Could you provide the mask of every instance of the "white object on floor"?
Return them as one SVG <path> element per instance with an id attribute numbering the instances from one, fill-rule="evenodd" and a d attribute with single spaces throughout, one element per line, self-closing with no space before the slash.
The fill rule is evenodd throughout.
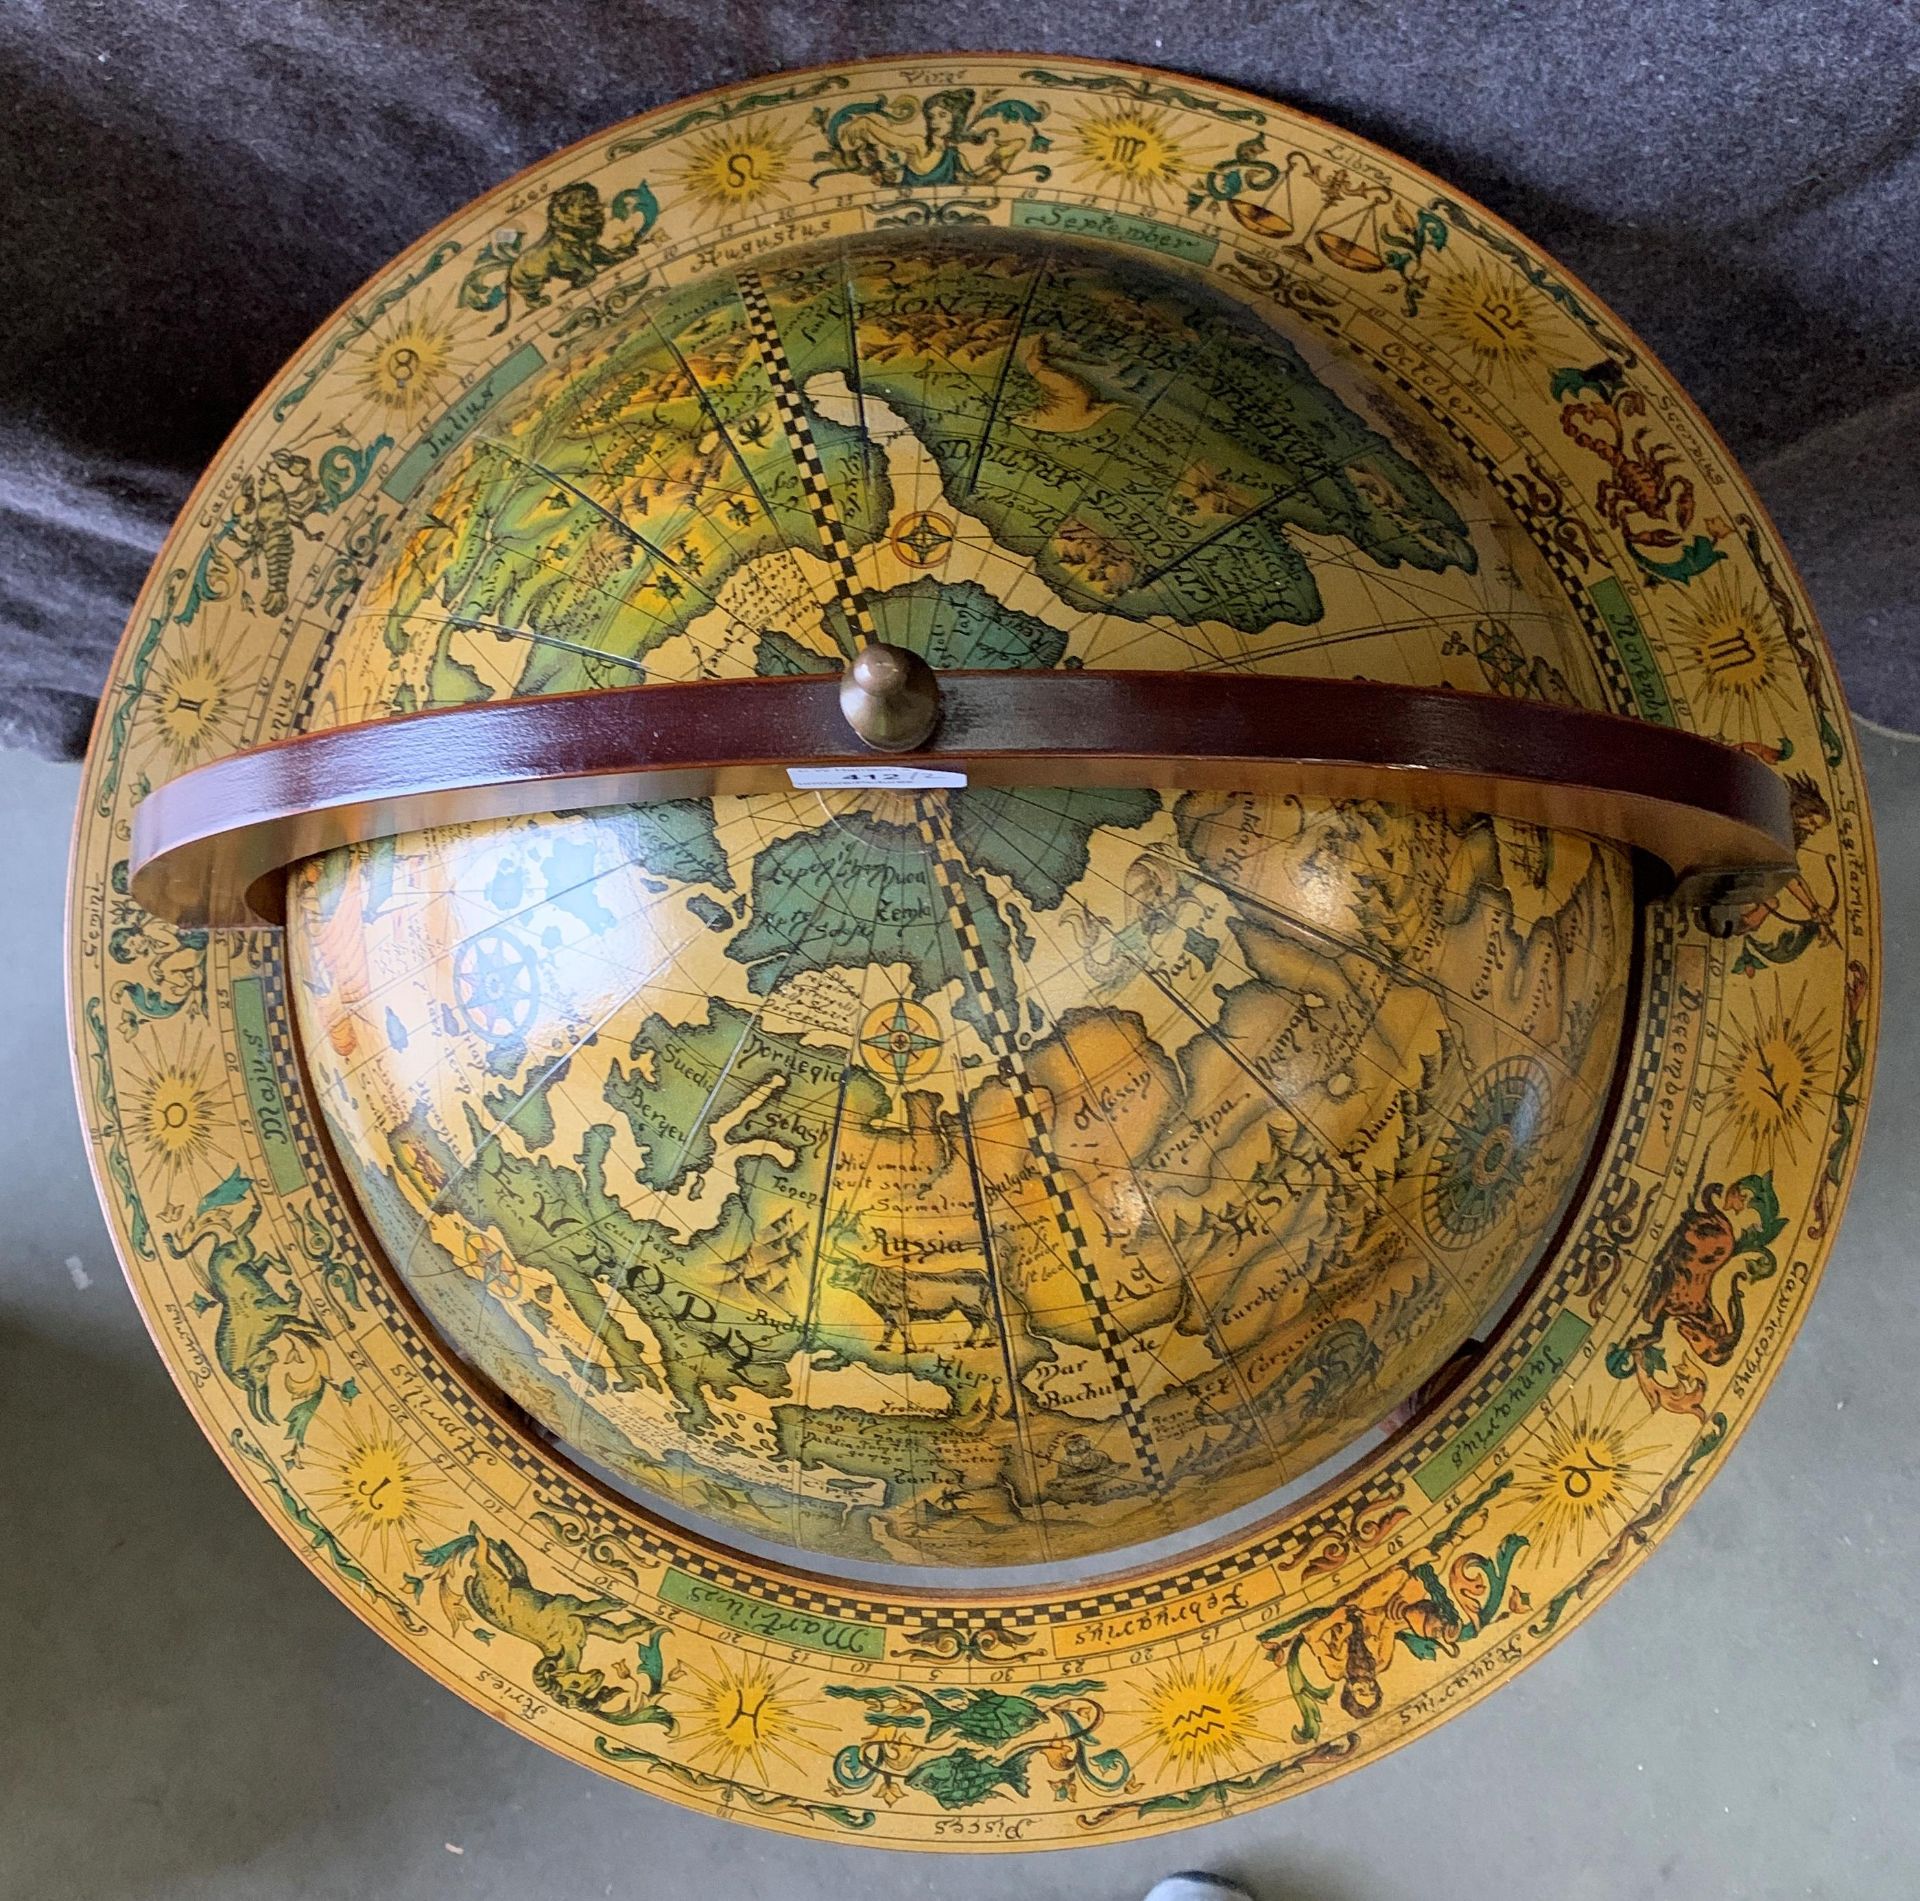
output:
<path id="1" fill-rule="evenodd" d="M 1200 1871 L 1189 1871 L 1169 1875 L 1155 1884 L 1142 1901 L 1254 1901 L 1249 1891 L 1238 1883 L 1222 1876 Z"/>

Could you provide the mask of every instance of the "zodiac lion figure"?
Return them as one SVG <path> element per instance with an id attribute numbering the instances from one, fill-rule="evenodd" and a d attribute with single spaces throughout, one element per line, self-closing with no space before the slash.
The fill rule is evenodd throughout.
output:
<path id="1" fill-rule="evenodd" d="M 641 234 L 637 230 L 610 244 L 601 242 L 608 214 L 597 187 L 588 181 L 578 181 L 558 188 L 548 199 L 546 225 L 541 237 L 521 251 L 508 268 L 507 281 L 531 309 L 548 302 L 544 286 L 557 276 L 573 289 L 589 282 L 599 271 L 630 256 L 638 246 Z"/>
<path id="2" fill-rule="evenodd" d="M 1723 1367 L 1733 1359 L 1745 1330 L 1744 1289 L 1778 1271 L 1773 1245 L 1786 1227 L 1770 1172 L 1746 1176 L 1730 1184 L 1706 1183 L 1703 1171 L 1684 1212 L 1659 1249 L 1640 1308 L 1641 1331 L 1609 1350 L 1607 1365 L 1616 1378 L 1633 1377 L 1652 1408 L 1692 1413 L 1704 1420 L 1706 1381 L 1695 1367 L 1670 1365 L 1664 1342 L 1669 1326 L 1705 1367 Z"/>
<path id="3" fill-rule="evenodd" d="M 547 199 L 545 225 L 538 239 L 526 243 L 518 227 L 497 231 L 463 281 L 458 300 L 469 309 L 502 312 L 495 333 L 507 326 L 516 293 L 528 309 L 542 308 L 551 301 L 547 286 L 557 279 L 568 289 L 578 289 L 593 281 L 602 271 L 631 257 L 653 226 L 660 207 L 646 183 L 617 193 L 610 206 L 592 181 L 577 180 L 557 188 Z M 609 242 L 603 238 L 610 218 L 639 220 L 624 236 Z"/>

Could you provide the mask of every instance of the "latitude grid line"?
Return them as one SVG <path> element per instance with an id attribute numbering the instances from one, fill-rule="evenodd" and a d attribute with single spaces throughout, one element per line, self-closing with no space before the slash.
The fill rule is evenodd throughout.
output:
<path id="1" fill-rule="evenodd" d="M 1067 1261 L 1085 1299 L 1102 1354 L 1126 1404 L 1121 1416 L 1138 1461 L 1157 1496 L 1167 1491 L 1167 1477 L 1142 1415 L 1142 1398 L 1095 1270 L 1085 1232 L 1048 1141 L 1045 1125 L 1012 1056 L 1018 1025 L 1009 1015 L 973 923 L 970 909 L 951 868 L 951 841 L 933 817 L 926 800 L 915 799 L 916 826 L 927 847 L 969 975 L 993 1033 L 1000 1079 L 1007 1085 L 1040 1168 L 1043 1188 L 1055 1221 L 1065 1241 Z"/>

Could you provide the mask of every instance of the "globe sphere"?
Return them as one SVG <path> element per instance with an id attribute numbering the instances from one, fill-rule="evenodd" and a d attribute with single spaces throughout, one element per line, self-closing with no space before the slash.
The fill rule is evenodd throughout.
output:
<path id="1" fill-rule="evenodd" d="M 910 787 L 685 800 L 447 828 L 341 851 L 302 867 L 289 893 L 288 968 L 319 1103 L 391 1272 L 469 1371 L 584 1467 L 667 1514 L 841 1561 L 957 1567 L 1085 1561 L 1204 1526 L 1309 1473 L 1429 1383 L 1542 1255 L 1593 1151 L 1620 1047 L 1633 940 L 1631 865 L 1617 846 L 1500 820 L 1359 801 L 1064 786 L 1052 790 Z M 750 260 L 586 326 L 570 346 L 515 366 L 512 392 L 423 476 L 340 628 L 315 710 L 322 723 L 600 685 L 837 670 L 875 638 L 952 669 L 1092 667 L 1352 675 L 1604 705 L 1560 584 L 1436 419 L 1389 401 L 1325 346 L 1285 333 L 1176 266 L 1057 236 L 923 228 Z"/>

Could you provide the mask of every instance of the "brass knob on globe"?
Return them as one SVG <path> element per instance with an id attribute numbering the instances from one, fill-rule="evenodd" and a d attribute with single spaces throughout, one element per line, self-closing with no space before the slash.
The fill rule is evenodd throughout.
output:
<path id="1" fill-rule="evenodd" d="M 904 752 L 920 747 L 930 738 L 940 718 L 940 691 L 935 673 L 922 657 L 889 643 L 869 642 L 846 665 L 839 691 L 839 704 L 850 728 L 867 747 L 884 752 Z"/>

